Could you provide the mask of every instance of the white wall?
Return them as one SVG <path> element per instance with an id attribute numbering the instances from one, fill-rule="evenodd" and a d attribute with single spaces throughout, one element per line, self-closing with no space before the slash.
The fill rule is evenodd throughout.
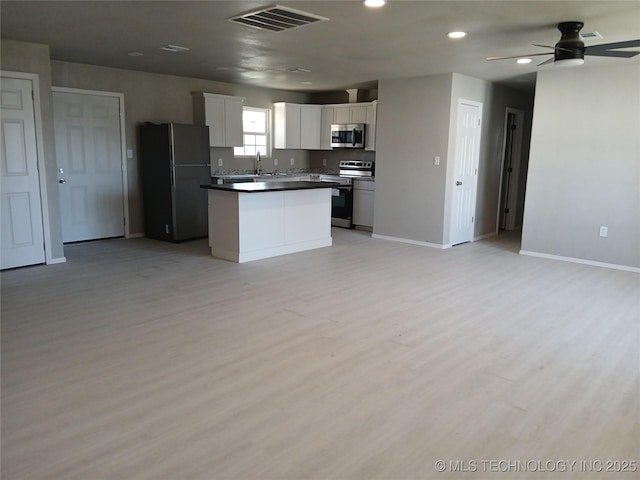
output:
<path id="1" fill-rule="evenodd" d="M 623 65 L 626 60 L 611 60 L 612 66 L 607 68 L 550 69 L 539 73 L 537 82 L 522 240 L 523 253 L 543 254 L 635 268 L 640 268 L 640 65 Z M 608 238 L 599 237 L 599 226 L 608 226 Z"/>

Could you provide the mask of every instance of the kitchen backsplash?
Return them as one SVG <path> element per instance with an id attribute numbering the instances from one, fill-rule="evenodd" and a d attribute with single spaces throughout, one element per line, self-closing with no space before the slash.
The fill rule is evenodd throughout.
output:
<path id="1" fill-rule="evenodd" d="M 327 151 L 309 151 L 309 157 L 310 171 L 320 173 L 339 173 L 339 162 L 343 160 L 359 160 L 375 162 L 375 151 L 368 151 L 357 149 L 338 149 Z"/>
<path id="2" fill-rule="evenodd" d="M 261 156 L 261 162 L 262 170 L 267 173 L 276 172 L 305 172 L 310 170 L 309 152 L 304 150 L 288 150 L 274 149 L 271 157 Z M 233 152 L 233 148 L 212 148 L 210 150 L 211 168 L 212 174 L 222 174 L 251 173 L 255 171 L 255 158 L 251 157 L 235 158 Z M 220 160 L 222 160 L 222 165 L 220 166 Z M 277 165 L 274 163 L 277 158 Z"/>
<path id="3" fill-rule="evenodd" d="M 277 172 L 300 173 L 305 172 L 335 174 L 339 173 L 339 161 L 344 160 L 354 160 L 375 161 L 375 152 L 371 151 L 346 149 L 342 150 L 321 151 L 289 150 L 274 149 L 271 157 L 261 157 L 262 172 L 269 173 Z M 251 173 L 255 172 L 255 158 L 234 158 L 233 148 L 210 148 L 211 160 L 211 171 L 212 175 Z M 219 166 L 219 159 L 222 159 L 222 166 Z M 277 158 L 277 165 L 274 164 Z M 293 165 L 290 163 L 293 158 Z"/>

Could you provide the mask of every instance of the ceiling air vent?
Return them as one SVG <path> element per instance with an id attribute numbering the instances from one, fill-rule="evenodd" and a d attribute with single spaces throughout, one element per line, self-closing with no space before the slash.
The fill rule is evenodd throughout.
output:
<path id="1" fill-rule="evenodd" d="M 235 17 L 228 19 L 229 21 L 240 24 L 263 30 L 278 32 L 319 22 L 328 20 L 328 18 L 322 17 L 305 12 L 277 5 L 267 8 L 254 11 Z"/>
<path id="2" fill-rule="evenodd" d="M 582 32 L 579 34 L 581 39 L 586 40 L 603 39 L 603 37 L 599 32 L 595 31 L 593 32 L 586 32 L 582 33 Z"/>

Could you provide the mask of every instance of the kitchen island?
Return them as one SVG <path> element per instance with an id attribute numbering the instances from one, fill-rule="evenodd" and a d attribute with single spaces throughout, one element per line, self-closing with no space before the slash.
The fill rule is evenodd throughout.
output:
<path id="1" fill-rule="evenodd" d="M 212 256 L 240 263 L 323 247 L 332 246 L 331 227 L 331 203 L 332 189 L 339 184 L 331 182 L 291 181 L 236 183 L 217 185 L 200 185 L 208 191 L 208 216 L 209 244 Z"/>

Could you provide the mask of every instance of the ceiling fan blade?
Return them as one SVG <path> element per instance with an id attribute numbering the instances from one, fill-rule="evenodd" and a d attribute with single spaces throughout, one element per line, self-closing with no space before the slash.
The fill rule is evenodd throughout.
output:
<path id="1" fill-rule="evenodd" d="M 487 61 L 500 60 L 508 59 L 521 58 L 529 57 L 534 56 L 549 55 L 553 55 L 553 52 L 550 52 L 546 53 L 539 53 L 527 54 L 512 56 L 494 57 L 490 57 L 486 58 Z"/>
<path id="2" fill-rule="evenodd" d="M 532 44 L 532 45 L 541 47 L 550 48 L 554 50 L 554 51 L 556 50 L 569 52 L 573 52 L 573 50 L 571 49 L 566 48 L 558 46 L 553 47 L 551 46 L 535 44 Z"/>
<path id="3" fill-rule="evenodd" d="M 585 49 L 585 51 L 598 51 L 618 49 L 625 48 L 640 47 L 640 39 L 635 39 L 637 40 L 633 40 L 617 42 L 588 46 Z"/>
<path id="4" fill-rule="evenodd" d="M 553 58 L 548 59 L 545 61 L 537 65 L 537 66 L 541 66 L 553 63 L 555 61 L 555 57 L 551 57 Z"/>
<path id="5" fill-rule="evenodd" d="M 640 54 L 640 52 L 614 51 L 610 51 L 606 50 L 598 51 L 600 50 L 592 51 L 588 50 L 584 51 L 585 55 L 596 56 L 607 57 L 630 58 Z"/>
<path id="6" fill-rule="evenodd" d="M 553 46 L 537 44 L 533 44 L 531 45 L 536 46 L 546 48 L 554 49 L 555 47 Z"/>

